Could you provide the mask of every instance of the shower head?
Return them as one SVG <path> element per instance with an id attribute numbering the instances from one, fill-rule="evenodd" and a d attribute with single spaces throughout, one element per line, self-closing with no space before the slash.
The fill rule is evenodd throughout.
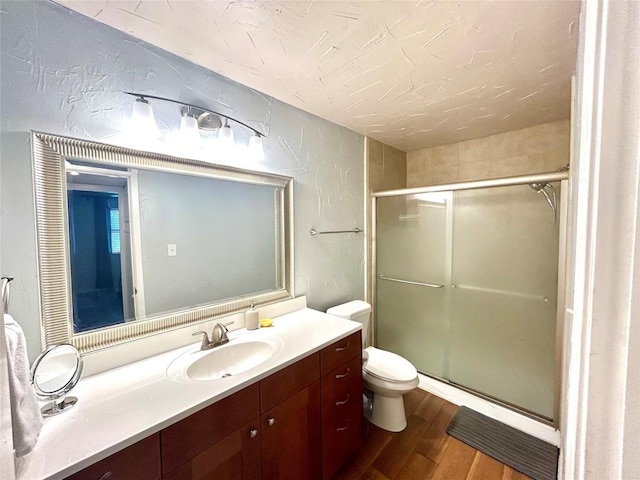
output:
<path id="1" fill-rule="evenodd" d="M 529 184 L 530 187 L 538 193 L 542 193 L 553 212 L 553 217 L 554 225 L 558 224 L 557 223 L 557 194 L 555 188 L 549 183 L 534 182 Z M 547 191 L 546 192 L 547 187 L 551 191 L 552 195 L 551 197 Z"/>
<path id="2" fill-rule="evenodd" d="M 536 191 L 539 192 L 549 185 L 546 183 L 537 183 L 533 182 L 535 183 L 530 183 L 529 186 Z"/>

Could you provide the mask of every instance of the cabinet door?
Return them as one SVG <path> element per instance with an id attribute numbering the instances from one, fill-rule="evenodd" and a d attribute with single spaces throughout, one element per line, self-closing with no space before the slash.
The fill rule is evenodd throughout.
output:
<path id="1" fill-rule="evenodd" d="M 166 428 L 161 432 L 162 450 L 162 472 L 165 477 L 184 464 L 191 464 L 194 459 L 210 452 L 216 451 L 218 444 L 231 451 L 244 440 L 246 431 L 259 428 L 257 422 L 250 425 L 259 416 L 259 393 L 258 384 L 253 384 L 226 398 Z"/>
<path id="2" fill-rule="evenodd" d="M 295 394 L 262 415 L 261 419 L 262 471 L 262 478 L 270 480 L 301 480 L 321 478 L 321 451 L 320 444 L 321 434 L 320 391 L 319 382 L 315 381 L 311 385 Z"/>
<path id="3" fill-rule="evenodd" d="M 67 480 L 98 480 L 102 479 L 117 480 L 160 480 L 160 441 L 159 434 L 154 434 L 121 451 L 114 454 L 102 460 L 67 478 Z"/>
<path id="4" fill-rule="evenodd" d="M 259 419 L 257 418 L 248 425 L 236 430 L 169 474 L 163 476 L 163 480 L 202 480 L 206 479 L 225 480 L 254 480 L 260 478 L 260 433 L 258 429 Z"/>

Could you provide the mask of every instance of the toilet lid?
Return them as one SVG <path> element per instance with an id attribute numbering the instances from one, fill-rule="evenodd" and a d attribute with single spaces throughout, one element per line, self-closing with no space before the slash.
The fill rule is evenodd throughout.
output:
<path id="1" fill-rule="evenodd" d="M 414 380 L 417 376 L 417 372 L 414 366 L 408 361 L 402 357 L 394 353 L 372 347 L 369 347 L 364 350 L 368 354 L 368 358 L 363 367 L 364 371 L 376 377 L 392 382 L 406 382 Z"/>

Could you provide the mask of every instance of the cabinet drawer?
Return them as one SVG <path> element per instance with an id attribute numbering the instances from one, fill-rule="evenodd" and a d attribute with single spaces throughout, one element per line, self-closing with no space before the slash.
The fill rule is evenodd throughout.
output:
<path id="1" fill-rule="evenodd" d="M 324 348 L 321 352 L 321 376 L 325 375 L 340 365 L 351 359 L 357 355 L 361 355 L 362 348 L 361 333 L 362 332 L 358 331 L 345 338 L 338 341 Z"/>
<path id="2" fill-rule="evenodd" d="M 345 462 L 345 461 L 359 450 L 361 443 L 361 419 L 360 408 L 357 413 L 353 412 L 347 418 L 338 420 L 337 418 L 329 419 L 323 426 L 323 479 L 331 479 L 335 473 Z"/>
<path id="3" fill-rule="evenodd" d="M 315 381 L 319 379 L 319 354 L 315 353 L 287 367 L 282 370 L 271 375 L 260 382 L 260 395 L 261 413 L 267 411 Z"/>
<path id="4" fill-rule="evenodd" d="M 337 367 L 322 378 L 323 464 L 323 479 L 330 479 L 343 463 L 359 449 L 361 441 L 362 397 L 361 357 L 358 355 L 347 362 Z"/>
<path id="5" fill-rule="evenodd" d="M 161 433 L 162 457 L 162 466 L 164 474 L 170 473 L 176 468 L 200 454 L 241 427 L 249 424 L 256 418 L 259 408 L 259 389 L 258 384 L 254 384 L 216 403 L 165 429 Z"/>
<path id="6" fill-rule="evenodd" d="M 157 480 L 161 479 L 160 458 L 160 434 L 154 434 L 129 447 L 70 476 L 67 480 L 90 480 L 106 478 L 110 480 Z"/>
<path id="7" fill-rule="evenodd" d="M 326 375 L 322 377 L 322 395 L 323 413 L 326 412 L 331 416 L 336 412 L 344 411 L 354 405 L 359 409 L 362 403 L 362 386 L 361 363 L 360 356 L 357 356 L 346 363 L 338 367 Z"/>

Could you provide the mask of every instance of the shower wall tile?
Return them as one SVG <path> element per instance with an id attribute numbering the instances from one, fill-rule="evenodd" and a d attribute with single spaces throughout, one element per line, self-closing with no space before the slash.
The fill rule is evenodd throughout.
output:
<path id="1" fill-rule="evenodd" d="M 371 138 L 367 138 L 368 146 L 368 163 L 369 173 L 368 171 L 370 189 L 374 191 L 379 189 L 378 187 L 382 185 L 384 180 L 384 165 L 383 161 L 384 151 L 384 144 Z"/>
<path id="2" fill-rule="evenodd" d="M 483 161 L 464 163 L 460 163 L 458 167 L 458 181 L 461 182 L 478 180 L 491 178 L 490 163 L 487 159 L 487 161 Z"/>
<path id="3" fill-rule="evenodd" d="M 448 145 L 441 147 L 436 147 L 434 150 L 434 154 L 431 160 L 431 181 L 437 184 L 448 183 L 450 178 L 457 178 L 458 174 L 459 156 L 457 145 Z"/>
<path id="4" fill-rule="evenodd" d="M 491 177 L 490 166 L 491 168 L 492 151 L 490 137 L 483 138 L 457 143 L 459 160 L 458 167 L 458 181 L 469 181 L 483 179 L 487 179 Z"/>
<path id="5" fill-rule="evenodd" d="M 431 149 L 418 150 L 420 151 L 411 152 L 407 154 L 407 187 L 419 185 L 429 185 L 431 178 Z"/>
<path id="6" fill-rule="evenodd" d="M 387 145 L 372 138 L 368 138 L 369 182 L 371 192 L 405 188 L 407 175 L 406 153 Z"/>
<path id="7" fill-rule="evenodd" d="M 407 153 L 407 187 L 415 187 L 495 178 L 553 171 L 569 163 L 570 132 L 570 120 L 554 122 L 486 137 L 466 141 Z"/>
<path id="8" fill-rule="evenodd" d="M 490 170 L 490 178 L 495 178 L 506 177 L 523 174 L 536 173 L 535 167 L 529 162 L 529 157 L 525 155 L 515 155 L 513 156 L 497 158 L 494 162 L 491 163 Z"/>
<path id="9" fill-rule="evenodd" d="M 383 148 L 384 180 L 384 190 L 406 188 L 406 176 L 407 172 L 406 167 L 406 153 L 390 146 L 384 144 Z"/>

